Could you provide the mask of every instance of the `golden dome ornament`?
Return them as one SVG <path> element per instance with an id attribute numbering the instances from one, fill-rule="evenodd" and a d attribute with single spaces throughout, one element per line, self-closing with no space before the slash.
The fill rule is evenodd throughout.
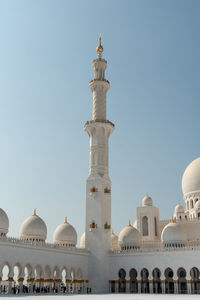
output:
<path id="1" fill-rule="evenodd" d="M 99 44 L 96 49 L 96 51 L 97 51 L 99 55 L 101 55 L 103 51 L 103 46 L 101 44 L 101 33 L 99 36 Z"/>

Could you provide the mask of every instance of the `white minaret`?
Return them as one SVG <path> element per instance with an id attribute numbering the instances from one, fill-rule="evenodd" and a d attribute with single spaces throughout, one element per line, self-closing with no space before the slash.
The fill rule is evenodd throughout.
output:
<path id="1" fill-rule="evenodd" d="M 85 245 L 90 251 L 88 275 L 89 283 L 93 293 L 108 292 L 109 290 L 109 261 L 108 257 L 111 244 L 111 183 L 108 172 L 108 141 L 110 135 L 114 129 L 114 125 L 106 119 L 106 94 L 110 86 L 109 81 L 105 79 L 105 71 L 108 63 L 102 57 L 103 48 L 101 44 L 101 35 L 99 38 L 99 44 L 97 48 L 98 58 L 93 61 L 93 65 L 95 75 L 94 79 L 90 81 L 89 85 L 93 95 L 93 107 L 92 120 L 86 123 L 84 129 L 88 133 L 90 140 L 90 161 L 89 176 L 87 180 L 86 191 L 86 212 Z"/>

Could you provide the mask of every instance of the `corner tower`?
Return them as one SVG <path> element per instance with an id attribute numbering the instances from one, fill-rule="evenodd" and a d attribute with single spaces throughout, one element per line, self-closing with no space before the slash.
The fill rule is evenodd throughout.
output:
<path id="1" fill-rule="evenodd" d="M 109 265 L 108 254 L 111 247 L 111 182 L 109 177 L 108 158 L 108 143 L 110 135 L 114 129 L 114 125 L 106 119 L 106 95 L 110 85 L 109 81 L 105 79 L 105 71 L 108 63 L 102 57 L 103 48 L 101 44 L 101 37 L 100 35 L 97 49 L 98 58 L 94 60 L 92 65 L 94 70 L 94 79 L 90 81 L 89 86 L 93 95 L 93 103 L 92 120 L 86 122 L 84 129 L 88 134 L 90 139 L 90 157 L 89 176 L 86 185 L 86 217 L 85 240 L 85 247 L 89 249 L 91 253 L 89 260 L 88 274 L 90 285 L 92 289 L 92 293 L 108 292 L 109 285 L 108 281 L 109 271 Z"/>

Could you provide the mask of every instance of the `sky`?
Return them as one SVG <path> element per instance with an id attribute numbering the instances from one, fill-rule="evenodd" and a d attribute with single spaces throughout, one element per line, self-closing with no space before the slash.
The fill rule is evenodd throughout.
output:
<path id="1" fill-rule="evenodd" d="M 154 205 L 160 208 L 160 219 L 171 219 L 176 203 L 183 203 L 182 197 L 181 180 L 185 168 L 191 161 L 200 156 L 200 90 L 200 41 L 199 37 L 200 21 L 200 2 L 196 0 L 139 0 L 125 1 L 111 0 L 107 1 L 85 0 L 42 0 L 17 0 L 0 0 L 0 206 L 7 212 L 10 222 L 9 235 L 19 237 L 20 226 L 25 219 L 32 214 L 34 207 L 47 225 L 49 242 L 53 241 L 53 231 L 67 217 L 69 222 L 76 228 L 79 238 L 84 231 L 85 223 L 86 181 L 89 169 L 89 139 L 83 128 L 86 121 L 92 119 L 92 94 L 87 84 L 94 76 L 91 62 L 97 57 L 96 48 L 100 32 L 104 49 L 103 57 L 109 62 L 105 77 L 110 81 L 111 87 L 107 95 L 107 118 L 115 124 L 115 130 L 110 138 L 109 161 L 112 184 L 112 226 L 117 234 L 127 225 L 130 218 L 133 223 L 136 217 L 136 207 L 141 205 L 142 198 L 148 193 L 152 197 Z"/>

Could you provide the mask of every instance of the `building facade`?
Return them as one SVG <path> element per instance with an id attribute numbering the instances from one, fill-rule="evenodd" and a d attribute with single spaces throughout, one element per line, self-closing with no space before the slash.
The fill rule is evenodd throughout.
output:
<path id="1" fill-rule="evenodd" d="M 90 142 L 90 153 L 89 174 L 86 184 L 86 210 L 85 231 L 81 238 L 80 247 L 77 247 L 77 234 L 75 228 L 66 220 L 55 229 L 52 243 L 46 243 L 47 229 L 46 224 L 37 214 L 35 209 L 32 216 L 28 217 L 21 226 L 19 239 L 8 237 L 9 223 L 8 217 L 4 210 L 0 208 L 0 293 L 93 293 L 187 293 L 200 294 L 200 281 L 199 276 L 200 262 L 200 157 L 193 161 L 186 169 L 183 175 L 182 182 L 183 198 L 186 206 L 177 203 L 172 220 L 160 220 L 159 209 L 154 206 L 152 198 L 147 194 L 142 201 L 141 207 L 137 207 L 137 217 L 134 224 L 129 223 L 117 236 L 111 228 L 111 181 L 109 175 L 109 138 L 114 129 L 114 124 L 107 119 L 106 112 L 106 94 L 110 86 L 109 82 L 105 77 L 107 62 L 102 57 L 103 49 L 100 36 L 97 51 L 98 57 L 93 61 L 94 79 L 90 81 L 89 86 L 92 92 L 93 100 L 92 120 L 86 122 L 84 129 L 88 134 Z"/>

